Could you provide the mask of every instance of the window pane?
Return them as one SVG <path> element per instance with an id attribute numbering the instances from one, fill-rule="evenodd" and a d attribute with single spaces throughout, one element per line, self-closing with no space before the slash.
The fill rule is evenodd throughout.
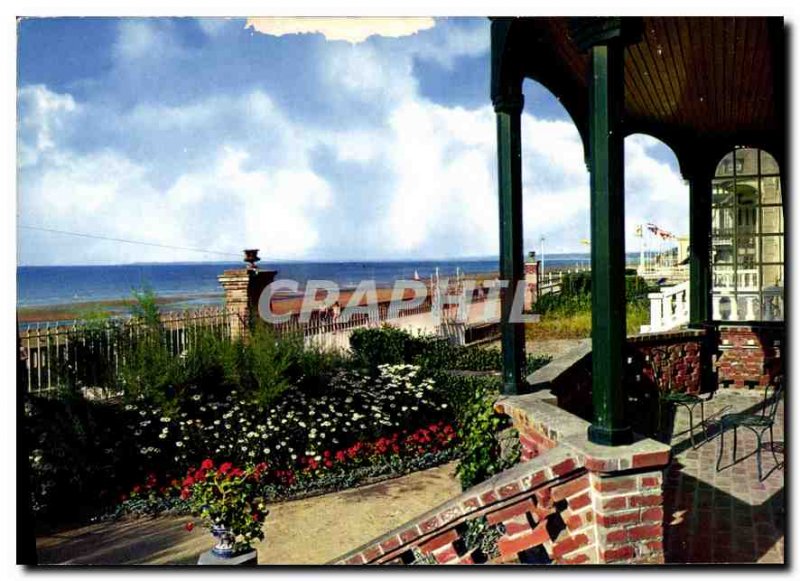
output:
<path id="1" fill-rule="evenodd" d="M 762 215 L 761 232 L 767 234 L 783 233 L 783 212 L 781 207 L 765 207 L 761 209 Z"/>
<path id="2" fill-rule="evenodd" d="M 737 297 L 737 301 L 739 320 L 746 321 L 753 321 L 761 319 L 761 311 L 760 298 L 758 293 L 740 293 Z"/>
<path id="3" fill-rule="evenodd" d="M 729 178 L 724 179 L 715 179 L 712 183 L 712 206 L 719 206 L 732 205 L 734 202 L 734 198 L 733 194 L 735 190 L 734 187 L 735 183 L 733 179 Z"/>
<path id="4" fill-rule="evenodd" d="M 738 149 L 735 153 L 736 175 L 739 176 L 749 176 L 758 175 L 758 150 L 747 148 L 745 149 Z"/>
<path id="5" fill-rule="evenodd" d="M 763 267 L 762 312 L 762 320 L 783 320 L 784 303 L 783 296 L 783 266 L 775 265 Z"/>
<path id="6" fill-rule="evenodd" d="M 732 237 L 734 234 L 734 210 L 731 206 L 726 208 L 716 208 L 712 209 L 712 236 L 717 237 Z M 726 242 L 730 245 L 730 240 Z"/>
<path id="7" fill-rule="evenodd" d="M 733 176 L 733 166 L 734 156 L 732 151 L 731 153 L 727 154 L 718 165 L 714 176 L 720 177 L 725 176 Z"/>
<path id="8" fill-rule="evenodd" d="M 732 266 L 717 265 L 713 268 L 712 277 L 712 284 L 715 291 L 731 291 L 735 290 L 734 281 L 734 271 Z"/>
<path id="9" fill-rule="evenodd" d="M 771 236 L 763 236 L 761 239 L 762 253 L 761 262 L 766 263 L 784 263 L 783 248 L 783 236 L 779 235 L 773 235 Z"/>
<path id="10" fill-rule="evenodd" d="M 769 177 L 761 179 L 761 204 L 779 204 L 782 202 L 781 198 L 780 181 L 780 177 Z"/>
<path id="11" fill-rule="evenodd" d="M 765 151 L 761 151 L 761 174 L 775 174 L 779 173 L 778 165 L 774 157 Z"/>

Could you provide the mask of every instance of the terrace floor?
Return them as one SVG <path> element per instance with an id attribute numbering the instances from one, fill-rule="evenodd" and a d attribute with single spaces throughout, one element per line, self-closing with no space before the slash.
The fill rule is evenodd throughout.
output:
<path id="1" fill-rule="evenodd" d="M 771 453 L 768 433 L 762 449 L 763 482 L 758 481 L 756 459 L 756 436 L 746 428 L 738 430 L 737 464 L 732 465 L 732 431 L 725 434 L 725 448 L 720 472 L 716 471 L 719 440 L 716 421 L 724 413 L 761 410 L 763 391 L 739 392 L 719 390 L 705 407 L 709 428 L 709 439 L 701 444 L 702 435 L 697 430 L 697 450 L 692 449 L 688 434 L 688 414 L 683 408 L 678 408 L 672 439 L 673 461 L 666 476 L 665 495 L 665 558 L 668 563 L 761 563 L 783 564 L 784 559 L 785 503 L 784 478 L 784 401 L 779 404 L 775 428 L 775 451 L 780 464 L 776 465 Z"/>

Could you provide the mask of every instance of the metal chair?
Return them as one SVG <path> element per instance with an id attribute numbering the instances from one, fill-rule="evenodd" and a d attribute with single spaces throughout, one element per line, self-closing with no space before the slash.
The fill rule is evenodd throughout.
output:
<path id="1" fill-rule="evenodd" d="M 768 396 L 769 385 L 765 390 L 761 413 L 733 413 L 723 415 L 720 420 L 719 449 L 716 470 L 719 471 L 724 449 L 724 435 L 726 430 L 732 427 L 734 432 L 733 439 L 733 460 L 731 465 L 736 464 L 737 428 L 741 427 L 750 429 L 757 437 L 757 448 L 756 453 L 759 482 L 762 480 L 762 462 L 761 451 L 764 433 L 768 430 L 770 435 L 770 448 L 777 467 L 779 462 L 775 452 L 773 428 L 779 403 L 784 389 L 782 377 L 778 377 L 772 396 Z"/>
<path id="2" fill-rule="evenodd" d="M 659 391 L 658 428 L 662 432 L 663 411 L 665 404 L 669 407 L 680 406 L 687 410 L 689 417 L 689 434 L 693 449 L 697 448 L 695 437 L 694 410 L 699 404 L 701 415 L 701 425 L 704 437 L 703 442 L 708 439 L 704 408 L 706 399 L 694 394 L 672 391 L 672 384 L 671 365 L 667 364 L 666 369 L 666 376 L 667 382 L 666 389 L 662 389 L 662 384 L 665 374 L 664 369 L 656 366 L 653 355 L 657 354 L 661 356 L 662 360 L 668 360 L 669 354 L 666 348 L 651 348 L 650 365 L 654 375 L 654 380 Z"/>

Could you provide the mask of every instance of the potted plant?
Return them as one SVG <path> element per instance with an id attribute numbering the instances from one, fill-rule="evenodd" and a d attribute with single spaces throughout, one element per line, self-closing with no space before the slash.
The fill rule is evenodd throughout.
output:
<path id="1" fill-rule="evenodd" d="M 231 462 L 225 462 L 216 467 L 211 459 L 205 459 L 197 470 L 190 468 L 182 484 L 181 497 L 190 502 L 192 513 L 200 518 L 203 526 L 207 527 L 216 538 L 217 543 L 211 552 L 220 559 L 228 559 L 252 550 L 253 543 L 264 539 L 263 522 L 267 512 L 264 502 L 259 493 L 259 482 L 266 467 L 264 463 L 243 469 L 236 467 Z"/>

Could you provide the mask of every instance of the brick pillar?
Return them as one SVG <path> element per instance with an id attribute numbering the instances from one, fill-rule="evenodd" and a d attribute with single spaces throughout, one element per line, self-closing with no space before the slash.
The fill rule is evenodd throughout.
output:
<path id="1" fill-rule="evenodd" d="M 651 470 L 636 473 L 616 474 L 590 473 L 597 535 L 597 555 L 599 563 L 613 563 L 664 564 L 663 537 L 663 524 L 664 514 L 662 488 L 663 478 L 661 469 Z"/>
<path id="2" fill-rule="evenodd" d="M 225 292 L 225 306 L 233 316 L 231 323 L 231 339 L 245 338 L 252 323 L 258 315 L 258 301 L 262 292 L 274 279 L 277 271 L 270 271 L 247 268 L 227 270 L 217 277 Z"/>
<path id="3" fill-rule="evenodd" d="M 538 287 L 540 267 L 540 262 L 536 260 L 536 256 L 535 252 L 530 252 L 528 257 L 524 265 L 524 273 L 526 293 L 524 299 L 524 311 L 529 312 L 531 311 L 538 298 Z"/>

